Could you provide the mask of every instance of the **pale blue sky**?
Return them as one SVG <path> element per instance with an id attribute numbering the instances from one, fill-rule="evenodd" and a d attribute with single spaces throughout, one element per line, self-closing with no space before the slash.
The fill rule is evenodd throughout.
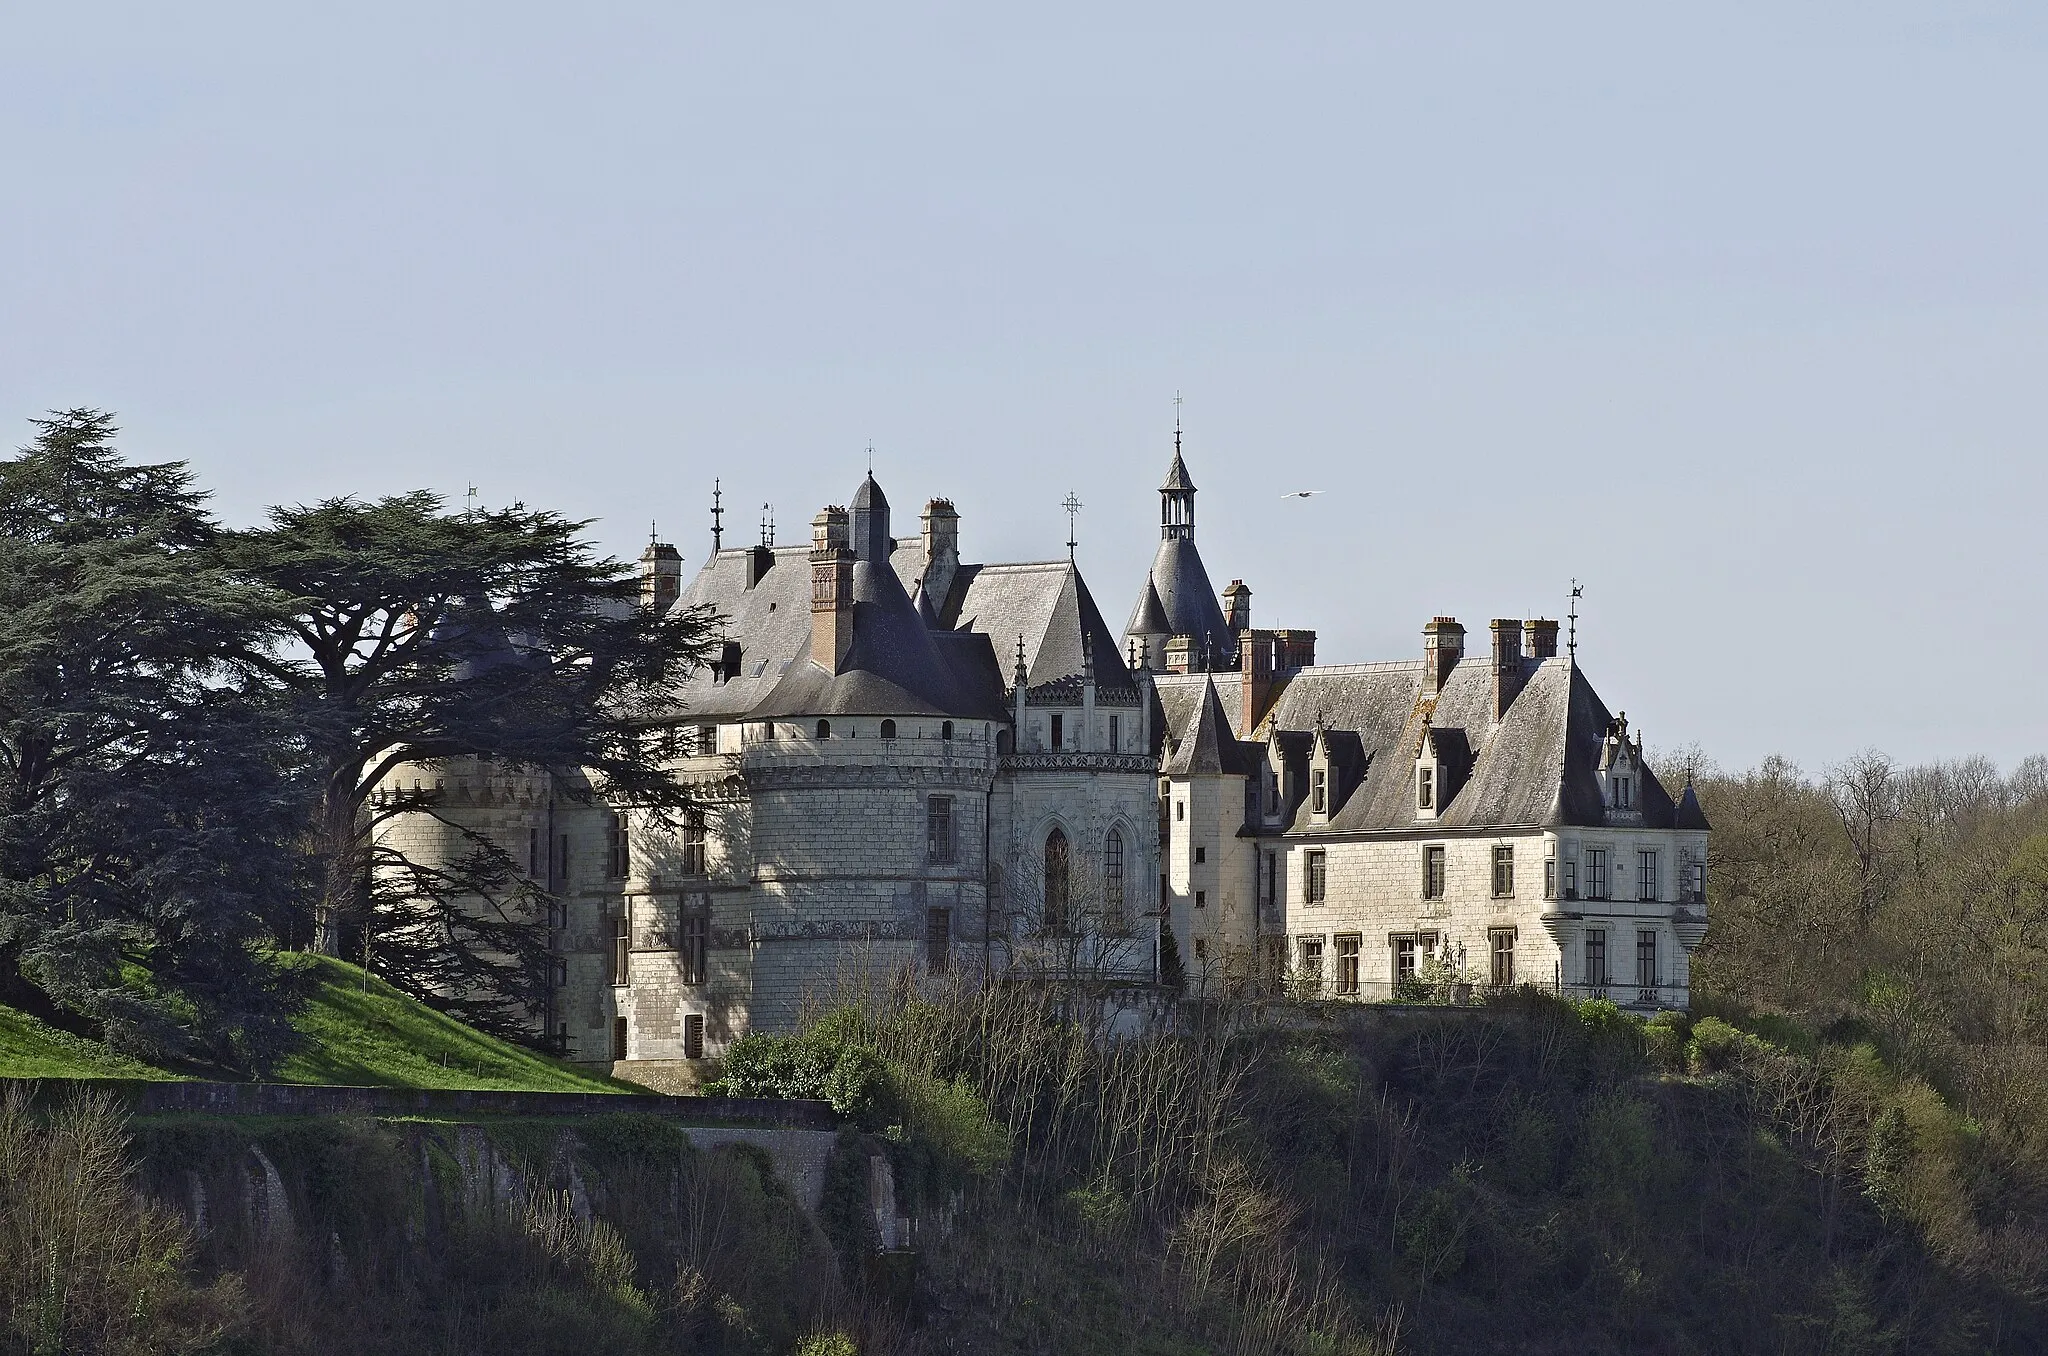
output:
<path id="1" fill-rule="evenodd" d="M 707 547 L 708 486 L 722 475 L 737 540 L 772 499 L 785 542 L 857 484 L 872 439 L 877 475 L 903 515 L 940 492 L 956 499 L 971 559 L 1060 555 L 1065 492 L 1080 491 L 1082 564 L 1112 625 L 1122 625 L 1150 557 L 1177 388 L 1211 575 L 1250 583 L 1259 622 L 1317 627 L 1326 662 L 1408 657 L 1428 616 L 1559 615 L 1570 576 L 1586 582 L 1581 654 L 1596 685 L 1661 747 L 1695 739 L 1734 766 L 1778 750 L 1813 768 L 1873 743 L 1908 758 L 2048 751 L 2042 511 L 2048 383 L 2048 19 L 2023 4 L 836 6 L 528 5 L 12 5 L 0 18 L 0 422 L 75 403 L 119 410 L 132 456 L 191 460 L 232 522 L 276 501 L 432 487 L 592 515 L 612 548 L 635 553 L 653 516 L 695 565 Z"/>

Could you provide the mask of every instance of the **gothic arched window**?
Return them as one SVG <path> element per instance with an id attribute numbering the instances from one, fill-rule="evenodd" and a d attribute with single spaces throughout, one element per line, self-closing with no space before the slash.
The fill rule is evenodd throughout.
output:
<path id="1" fill-rule="evenodd" d="M 1120 932 L 1124 925 L 1125 891 L 1125 843 L 1119 828 L 1112 828 L 1105 839 L 1104 862 L 1104 922 L 1106 932 Z"/>
<path id="2" fill-rule="evenodd" d="M 1044 849 L 1044 903 L 1043 930 L 1047 932 L 1064 932 L 1067 926 L 1070 895 L 1070 850 L 1068 838 L 1060 828 L 1054 827 L 1046 838 Z"/>
<path id="3" fill-rule="evenodd" d="M 830 737 L 830 722 L 821 718 L 816 724 L 816 737 L 821 740 Z"/>

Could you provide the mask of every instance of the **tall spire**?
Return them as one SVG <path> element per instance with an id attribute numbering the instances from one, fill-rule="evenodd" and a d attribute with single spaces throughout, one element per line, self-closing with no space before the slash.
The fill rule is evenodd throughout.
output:
<path id="1" fill-rule="evenodd" d="M 714 555 L 722 548 L 722 495 L 721 482 L 715 478 L 712 510 L 713 526 L 712 530 L 714 550 Z"/>
<path id="2" fill-rule="evenodd" d="M 1160 488 L 1162 537 L 1169 540 L 1178 538 L 1192 542 L 1194 538 L 1194 499 L 1196 488 L 1187 470 L 1182 455 L 1182 434 L 1178 412 L 1176 416 L 1174 456 L 1167 476 Z M 1176 395 L 1176 407 L 1180 403 Z"/>

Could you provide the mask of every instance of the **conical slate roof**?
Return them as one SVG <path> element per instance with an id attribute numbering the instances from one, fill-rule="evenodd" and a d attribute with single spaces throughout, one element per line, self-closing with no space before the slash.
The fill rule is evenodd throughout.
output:
<path id="1" fill-rule="evenodd" d="M 1250 775 L 1250 760 L 1235 737 L 1214 684 L 1211 680 L 1206 683 L 1204 693 L 1191 711 L 1171 755 L 1162 771 L 1166 776 Z"/>
<path id="2" fill-rule="evenodd" d="M 1127 633 L 1141 637 L 1168 636 L 1173 634 L 1165 609 L 1157 589 L 1148 574 L 1145 590 Z"/>
<path id="3" fill-rule="evenodd" d="M 1179 536 L 1163 538 L 1143 591 L 1125 633 L 1131 635 L 1196 636 L 1205 651 L 1214 654 L 1234 649 L 1234 637 L 1225 620 L 1220 603 L 1192 540 Z M 1143 624 L 1148 603 L 1156 595 L 1166 625 L 1159 627 L 1155 617 L 1149 626 Z"/>
<path id="4" fill-rule="evenodd" d="M 1178 445 L 1178 434 L 1176 434 L 1176 447 L 1174 456 L 1167 478 L 1160 488 L 1162 493 L 1181 492 L 1193 492 L 1197 489 L 1187 470 Z"/>
<path id="5" fill-rule="evenodd" d="M 1688 779 L 1674 813 L 1674 828 L 1705 831 L 1711 827 L 1699 803 L 1692 783 Z"/>

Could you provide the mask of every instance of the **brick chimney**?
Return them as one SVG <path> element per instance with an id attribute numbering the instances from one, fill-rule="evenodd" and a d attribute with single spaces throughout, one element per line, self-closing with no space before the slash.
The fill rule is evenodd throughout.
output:
<path id="1" fill-rule="evenodd" d="M 671 544 L 651 541 L 640 556 L 642 603 L 657 613 L 664 613 L 680 597 L 682 580 L 682 560 L 676 547 Z"/>
<path id="2" fill-rule="evenodd" d="M 1251 601 L 1252 591 L 1240 580 L 1234 578 L 1222 592 L 1226 625 L 1235 633 L 1243 634 L 1251 628 Z"/>
<path id="3" fill-rule="evenodd" d="M 828 672 L 837 673 L 851 646 L 853 633 L 853 575 L 854 555 L 848 544 L 850 522 L 845 508 L 831 505 L 813 519 L 813 549 L 811 553 L 813 584 L 811 642 L 811 658 Z"/>
<path id="4" fill-rule="evenodd" d="M 1525 624 L 1525 644 L 1528 657 L 1539 660 L 1556 657 L 1559 622 L 1547 619 L 1530 619 Z"/>
<path id="5" fill-rule="evenodd" d="M 1525 682 L 1522 649 L 1523 624 L 1520 619 L 1496 619 L 1490 622 L 1493 643 L 1492 664 L 1493 716 L 1495 721 L 1502 719 Z"/>
<path id="6" fill-rule="evenodd" d="M 1424 626 L 1425 664 L 1422 696 L 1427 699 L 1434 699 L 1463 655 L 1465 630 L 1453 617 L 1438 616 Z"/>
<path id="7" fill-rule="evenodd" d="M 1270 704 L 1281 643 L 1272 632 L 1248 632 L 1240 634 L 1238 654 L 1242 700 L 1238 730 L 1240 738 L 1249 739 Z"/>

